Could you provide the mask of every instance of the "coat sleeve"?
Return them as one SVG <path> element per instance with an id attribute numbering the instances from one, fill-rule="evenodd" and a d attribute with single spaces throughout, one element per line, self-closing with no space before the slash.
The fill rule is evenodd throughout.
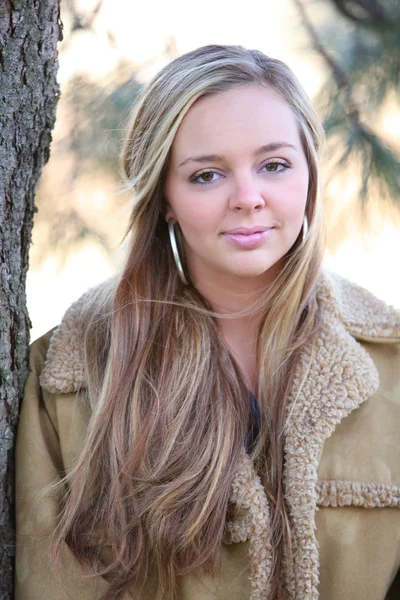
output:
<path id="1" fill-rule="evenodd" d="M 95 580 L 87 577 L 66 545 L 62 550 L 61 571 L 60 576 L 56 576 L 52 567 L 49 556 L 51 535 L 53 531 L 59 509 L 60 492 L 46 490 L 59 480 L 64 467 L 59 434 L 55 417 L 48 408 L 52 396 L 42 390 L 39 384 L 39 377 L 47 348 L 48 340 L 45 335 L 32 345 L 30 355 L 30 370 L 25 389 L 17 436 L 16 459 L 16 526 L 17 530 L 15 600 L 58 600 L 70 598 L 74 600 L 99 600 L 107 589 L 107 583 L 99 577 Z"/>

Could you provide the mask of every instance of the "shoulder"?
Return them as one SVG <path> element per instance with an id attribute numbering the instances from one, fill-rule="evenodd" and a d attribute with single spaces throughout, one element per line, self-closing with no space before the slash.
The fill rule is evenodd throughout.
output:
<path id="1" fill-rule="evenodd" d="M 324 273 L 324 279 L 318 294 L 335 327 L 344 327 L 368 356 L 378 376 L 379 384 L 373 395 L 370 397 L 338 424 L 333 434 L 325 443 L 319 469 L 320 480 L 342 482 L 363 482 L 395 487 L 398 494 L 400 454 L 400 446 L 398 440 L 398 425 L 400 421 L 400 311 L 388 305 L 365 289 L 332 273 Z"/>
<path id="2" fill-rule="evenodd" d="M 332 320 L 336 319 L 343 324 L 349 333 L 358 340 L 372 343 L 395 344 L 400 344 L 400 310 L 389 305 L 361 286 L 337 274 L 324 270 L 321 275 L 317 292 L 317 296 L 321 303 L 326 314 L 330 314 Z"/>
<path id="3" fill-rule="evenodd" d="M 328 321 L 333 329 L 342 328 L 360 344 L 372 361 L 379 377 L 379 385 L 378 394 L 381 398 L 384 390 L 391 390 L 390 398 L 400 406 L 400 310 L 389 305 L 364 288 L 332 272 L 323 271 L 320 278 L 317 296 L 320 304 L 324 319 Z"/>
<path id="4" fill-rule="evenodd" d="M 84 348 L 85 338 L 92 322 L 102 322 L 105 329 L 108 327 L 113 299 L 117 283 L 117 278 L 111 278 L 89 290 L 68 308 L 59 325 L 45 334 L 32 343 L 30 350 L 30 370 L 34 370 L 40 378 L 40 384 L 47 391 L 53 393 L 73 393 L 86 386 L 86 381 L 84 365 Z"/>
<path id="5" fill-rule="evenodd" d="M 379 374 L 380 389 L 397 387 L 400 383 L 400 310 L 389 305 L 364 288 L 336 274 L 324 270 L 321 277 L 319 289 L 317 294 L 327 313 L 332 322 L 344 327 L 351 336 L 357 340 L 372 359 Z M 396 399 L 400 404 L 400 388 L 395 395 Z"/>

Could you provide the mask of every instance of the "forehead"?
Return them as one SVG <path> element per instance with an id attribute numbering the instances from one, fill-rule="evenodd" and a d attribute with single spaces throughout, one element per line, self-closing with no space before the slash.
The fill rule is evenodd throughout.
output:
<path id="1" fill-rule="evenodd" d="M 284 141 L 300 147 L 300 140 L 296 118 L 291 108 L 273 89 L 259 85 L 247 85 L 233 88 L 229 90 L 200 98 L 189 110 L 183 120 L 173 142 L 171 156 L 173 162 L 183 160 L 188 152 L 209 152 L 226 155 L 231 151 L 240 150 L 244 151 L 253 149 L 271 142 Z"/>

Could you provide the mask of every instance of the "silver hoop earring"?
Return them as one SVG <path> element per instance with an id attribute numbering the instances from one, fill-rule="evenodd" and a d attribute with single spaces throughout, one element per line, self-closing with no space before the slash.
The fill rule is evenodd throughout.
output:
<path id="1" fill-rule="evenodd" d="M 168 222 L 168 228 L 171 247 L 174 259 L 177 269 L 180 278 L 183 284 L 188 285 L 188 282 L 185 276 L 179 254 L 173 223 L 171 219 Z"/>
<path id="2" fill-rule="evenodd" d="M 303 224 L 303 230 L 302 241 L 304 242 L 308 232 L 308 220 L 306 214 L 304 215 Z"/>

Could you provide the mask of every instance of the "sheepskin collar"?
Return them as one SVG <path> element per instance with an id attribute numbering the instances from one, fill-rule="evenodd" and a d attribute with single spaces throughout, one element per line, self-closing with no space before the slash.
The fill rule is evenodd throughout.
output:
<path id="1" fill-rule="evenodd" d="M 400 342 L 400 313 L 377 299 L 365 290 L 335 275 L 323 273 L 318 290 L 322 325 L 315 339 L 302 352 L 289 399 L 285 445 L 284 488 L 291 523 L 294 565 L 293 575 L 286 572 L 286 585 L 292 599 L 318 600 L 319 559 L 315 528 L 315 517 L 319 493 L 317 470 L 324 443 L 333 432 L 338 423 L 375 393 L 379 384 L 377 369 L 370 357 L 358 340 L 382 342 Z M 271 557 L 260 552 L 266 533 L 265 515 L 269 512 L 267 499 L 248 457 L 244 455 L 233 484 L 231 499 L 246 498 L 243 508 L 261 506 L 262 510 L 249 510 L 245 522 L 229 525 L 230 542 L 250 540 L 251 600 L 267 600 L 268 578 L 271 568 Z"/>
<path id="2" fill-rule="evenodd" d="M 321 275 L 317 293 L 324 314 L 329 322 L 335 323 L 338 328 L 343 328 L 355 338 L 360 340 L 371 341 L 400 342 L 400 313 L 395 309 L 386 305 L 383 301 L 379 300 L 366 290 L 347 280 L 337 275 L 324 271 Z M 71 393 L 86 386 L 84 370 L 82 308 L 89 294 L 94 294 L 92 289 L 71 305 L 65 314 L 60 324 L 55 330 L 51 339 L 41 379 L 41 383 L 44 388 L 53 393 Z M 109 285 L 108 281 L 100 285 Z"/>
<path id="3" fill-rule="evenodd" d="M 317 505 L 317 470 L 324 443 L 341 420 L 375 393 L 379 384 L 378 372 L 371 358 L 355 337 L 383 339 L 400 333 L 400 315 L 390 310 L 359 288 L 338 278 L 326 276 L 319 290 L 319 299 L 322 321 L 322 325 L 313 343 L 304 348 L 299 362 L 290 397 L 285 445 L 285 461 L 284 480 L 285 496 L 291 521 L 293 536 L 294 575 L 288 576 L 287 583 L 291 598 L 318 599 L 319 559 L 315 530 L 315 516 Z"/>
<path id="4" fill-rule="evenodd" d="M 317 292 L 322 324 L 313 342 L 303 349 L 297 368 L 289 400 L 285 444 L 284 486 L 293 538 L 294 574 L 286 573 L 286 585 L 292 599 L 318 600 L 319 560 L 315 529 L 315 516 L 318 498 L 318 485 L 317 470 L 324 443 L 340 421 L 375 393 L 379 383 L 377 370 L 369 355 L 358 341 L 400 342 L 400 313 L 377 299 L 368 291 L 333 274 L 322 272 Z M 231 501 L 247 510 L 245 520 L 227 524 L 226 543 L 232 543 L 249 540 L 251 600 L 268 600 L 268 583 L 271 570 L 271 555 L 268 543 L 269 506 L 267 497 L 248 455 L 243 454 L 232 485 Z M 79 315 L 83 300 L 79 300 L 67 312 L 61 324 L 53 335 L 41 381 L 43 387 L 52 392 L 70 393 L 85 386 L 82 349 L 82 325 Z"/>

